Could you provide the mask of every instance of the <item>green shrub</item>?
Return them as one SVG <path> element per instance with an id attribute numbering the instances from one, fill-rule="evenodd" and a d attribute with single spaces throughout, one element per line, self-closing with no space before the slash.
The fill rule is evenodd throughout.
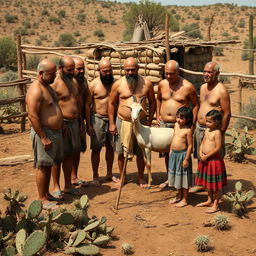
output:
<path id="1" fill-rule="evenodd" d="M 58 17 L 61 18 L 65 18 L 66 17 L 66 13 L 65 10 L 60 10 L 58 13 Z"/>
<path id="2" fill-rule="evenodd" d="M 1 77 L 0 82 L 7 82 L 12 81 L 18 79 L 18 77 L 17 73 L 10 70 L 8 72 L 4 73 L 5 74 Z M 5 92 L 6 97 L 5 98 L 10 98 L 14 95 L 13 90 L 15 90 L 15 87 L 9 87 L 6 93 Z M 4 98 L 2 95 L 1 99 L 3 99 Z"/>
<path id="3" fill-rule="evenodd" d="M 193 38 L 202 38 L 202 35 L 201 35 L 199 23 L 197 22 L 198 23 L 193 23 L 185 25 L 182 29 L 183 30 L 186 32 L 187 32 L 186 35 Z"/>
<path id="4" fill-rule="evenodd" d="M 45 10 L 42 10 L 41 15 L 44 16 L 49 16 L 49 11 L 47 9 L 43 9 Z"/>
<path id="5" fill-rule="evenodd" d="M 249 60 L 249 52 L 247 51 L 243 51 L 241 58 L 242 56 L 242 60 Z M 248 39 L 245 39 L 243 43 L 243 47 L 244 49 L 248 49 L 249 47 L 249 43 Z M 256 49 L 256 36 L 254 36 L 253 39 L 253 49 Z"/>
<path id="6" fill-rule="evenodd" d="M 28 29 L 27 29 L 23 27 L 20 27 L 14 31 L 14 33 L 17 37 L 17 35 L 24 36 L 29 35 L 29 33 Z"/>
<path id="7" fill-rule="evenodd" d="M 74 32 L 74 36 L 76 37 L 81 36 L 81 34 L 79 30 L 78 30 Z"/>
<path id="8" fill-rule="evenodd" d="M 79 12 L 77 16 L 77 20 L 81 22 L 81 23 L 85 22 L 86 16 L 83 12 Z"/>
<path id="9" fill-rule="evenodd" d="M 241 17 L 238 23 L 238 27 L 241 28 L 245 28 L 245 20 L 242 18 Z"/>
<path id="10" fill-rule="evenodd" d="M 213 50 L 213 55 L 216 56 L 224 56 L 223 52 L 223 48 L 219 47 L 214 47 Z"/>
<path id="11" fill-rule="evenodd" d="M 115 20 L 111 20 L 110 23 L 112 25 L 117 25 L 116 21 Z"/>
<path id="12" fill-rule="evenodd" d="M 114 4 L 110 2 L 101 2 L 101 7 L 104 8 L 109 8 L 107 9 L 112 8 L 110 7 Z"/>
<path id="13" fill-rule="evenodd" d="M 75 46 L 76 44 L 76 40 L 72 34 L 68 33 L 64 33 L 60 35 L 58 41 L 57 40 L 57 45 L 67 47 Z"/>
<path id="14" fill-rule="evenodd" d="M 255 109 L 256 105 L 256 97 L 250 97 L 249 99 L 249 103 L 247 104 L 243 104 L 242 106 L 242 110 L 240 114 L 244 116 L 253 117 L 251 118 L 256 118 L 256 113 Z M 244 119 L 238 119 L 235 124 L 235 127 L 238 128 L 242 128 L 246 126 L 247 126 L 249 130 L 256 129 L 256 122 Z"/>
<path id="15" fill-rule="evenodd" d="M 107 19 L 101 15 L 98 15 L 97 18 L 97 22 L 100 23 L 109 23 L 108 19 Z"/>
<path id="16" fill-rule="evenodd" d="M 27 29 L 31 28 L 31 23 L 28 21 L 24 21 L 22 24 L 25 29 Z"/>
<path id="17" fill-rule="evenodd" d="M 5 19 L 7 23 L 16 23 L 18 20 L 18 16 L 14 15 L 12 15 L 8 13 L 8 14 L 5 15 Z"/>
<path id="18" fill-rule="evenodd" d="M 98 38 L 102 37 L 106 37 L 105 36 L 104 32 L 100 29 L 99 29 L 95 31 L 94 32 L 94 36 L 97 36 Z"/>
<path id="19" fill-rule="evenodd" d="M 36 39 L 35 43 L 37 46 L 41 46 L 42 45 L 42 41 L 40 39 Z"/>
<path id="20" fill-rule="evenodd" d="M 40 35 L 40 38 L 39 36 L 40 40 L 45 41 L 43 40 L 48 40 L 48 36 L 46 35 Z"/>
<path id="21" fill-rule="evenodd" d="M 3 68 L 10 69 L 16 69 L 17 65 L 17 60 L 16 45 L 14 41 L 9 37 L 4 37 L 0 39 L 0 68 L 5 67 Z"/>
<path id="22" fill-rule="evenodd" d="M 33 70 L 36 71 L 37 69 L 37 67 L 41 59 L 38 55 L 31 55 L 33 56 L 29 56 L 27 59 L 27 67 L 29 70 Z"/>
<path id="23" fill-rule="evenodd" d="M 61 24 L 61 23 L 60 19 L 54 16 L 50 16 L 48 19 L 49 22 L 52 23 L 57 24 Z"/>
<path id="24" fill-rule="evenodd" d="M 170 20 L 169 24 L 170 28 L 171 31 L 175 32 L 179 31 L 179 23 L 175 18 L 174 16 L 170 16 Z"/>
<path id="25" fill-rule="evenodd" d="M 196 13 L 192 15 L 192 18 L 196 20 L 200 20 L 200 15 Z"/>

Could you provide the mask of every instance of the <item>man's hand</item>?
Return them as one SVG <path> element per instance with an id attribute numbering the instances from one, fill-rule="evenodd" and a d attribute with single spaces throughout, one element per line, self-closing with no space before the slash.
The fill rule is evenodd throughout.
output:
<path id="1" fill-rule="evenodd" d="M 157 127 L 158 125 L 159 127 L 162 120 L 161 116 L 159 116 L 156 120 Z"/>
<path id="2" fill-rule="evenodd" d="M 47 137 L 43 137 L 42 136 L 41 141 L 45 150 L 49 150 L 52 146 L 52 141 Z"/>
<path id="3" fill-rule="evenodd" d="M 116 125 L 115 124 L 111 124 L 110 126 L 109 124 L 109 131 L 114 137 L 117 133 Z"/>
<path id="4" fill-rule="evenodd" d="M 89 136 L 93 136 L 95 133 L 93 127 L 90 125 L 91 126 L 87 126 L 86 131 Z"/>

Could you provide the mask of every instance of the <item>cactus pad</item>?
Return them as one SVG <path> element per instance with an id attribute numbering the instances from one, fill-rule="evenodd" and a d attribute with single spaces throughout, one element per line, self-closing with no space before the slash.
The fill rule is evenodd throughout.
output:
<path id="1" fill-rule="evenodd" d="M 25 229 L 20 229 L 18 233 L 16 235 L 16 248 L 19 254 L 22 255 L 23 253 L 23 249 L 26 238 L 26 233 Z"/>
<path id="2" fill-rule="evenodd" d="M 73 224 L 74 221 L 74 217 L 69 213 L 65 212 L 60 214 L 59 215 L 52 219 L 52 220 L 58 224 L 63 225 L 69 225 Z"/>
<path id="3" fill-rule="evenodd" d="M 23 255 L 26 256 L 31 256 L 39 252 L 46 244 L 47 239 L 46 238 L 46 234 L 42 231 L 34 231 L 26 240 L 24 246 Z"/>
<path id="4" fill-rule="evenodd" d="M 84 231 L 89 231 L 99 226 L 100 225 L 100 221 L 96 221 L 88 225 L 84 228 Z"/>
<path id="5" fill-rule="evenodd" d="M 35 218 L 38 217 L 42 210 L 42 202 L 39 200 L 35 200 L 29 205 L 27 213 L 27 218 L 30 219 L 30 220 Z"/>
<path id="6" fill-rule="evenodd" d="M 81 196 L 80 200 L 80 204 L 83 210 L 84 209 L 87 207 L 88 201 L 88 196 L 86 195 L 82 195 L 84 196 Z"/>
<path id="7" fill-rule="evenodd" d="M 16 251 L 14 247 L 12 246 L 8 246 L 4 248 L 3 252 L 3 256 L 12 256 L 16 255 Z"/>
<path id="8" fill-rule="evenodd" d="M 85 240 L 86 236 L 86 232 L 82 230 L 79 230 L 75 240 L 72 246 L 76 247 L 77 246 L 83 242 Z"/>
<path id="9" fill-rule="evenodd" d="M 98 254 L 100 250 L 99 249 L 96 245 L 88 244 L 83 244 L 81 245 L 77 247 L 76 246 L 75 252 L 83 255 L 96 255 Z"/>
<path id="10" fill-rule="evenodd" d="M 102 235 L 104 236 L 100 236 L 93 241 L 93 245 L 94 243 L 95 245 L 104 247 L 107 246 L 108 242 L 109 244 L 110 238 L 110 237 L 106 235 Z"/>

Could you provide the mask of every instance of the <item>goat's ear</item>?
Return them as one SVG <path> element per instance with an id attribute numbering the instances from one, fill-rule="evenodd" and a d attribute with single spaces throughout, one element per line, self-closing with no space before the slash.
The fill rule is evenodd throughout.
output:
<path id="1" fill-rule="evenodd" d="M 133 99 L 133 102 L 137 102 L 137 99 L 135 95 L 132 95 Z"/>
<path id="2" fill-rule="evenodd" d="M 148 97 L 145 96 L 142 96 L 140 99 L 139 103 L 141 104 L 144 99 Z"/>
<path id="3" fill-rule="evenodd" d="M 132 108 L 131 107 L 126 105 L 122 105 L 122 107 L 126 107 L 130 109 L 131 111 Z"/>

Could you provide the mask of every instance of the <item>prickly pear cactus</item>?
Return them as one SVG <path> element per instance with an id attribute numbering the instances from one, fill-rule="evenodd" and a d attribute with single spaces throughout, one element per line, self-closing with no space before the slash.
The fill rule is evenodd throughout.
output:
<path id="1" fill-rule="evenodd" d="M 39 200 L 34 200 L 29 206 L 27 212 L 27 219 L 31 220 L 39 216 L 42 210 L 42 202 Z"/>
<path id="2" fill-rule="evenodd" d="M 109 244 L 110 238 L 108 235 L 103 235 L 98 237 L 93 241 L 93 245 L 94 244 L 98 246 L 104 247 L 107 246 L 108 242 Z"/>
<path id="3" fill-rule="evenodd" d="M 95 255 L 99 254 L 100 251 L 98 247 L 94 245 L 90 244 L 81 244 L 81 245 L 77 247 L 73 247 L 66 249 L 64 253 L 67 254 L 71 254 L 78 253 L 82 255 Z"/>
<path id="4" fill-rule="evenodd" d="M 59 215 L 52 219 L 52 221 L 53 221 L 61 225 L 69 225 L 73 224 L 74 220 L 74 218 L 70 213 L 66 212 L 60 214 Z"/>
<path id="5" fill-rule="evenodd" d="M 16 251 L 14 247 L 12 246 L 8 246 L 4 248 L 3 252 L 3 256 L 12 256 L 16 255 Z"/>
<path id="6" fill-rule="evenodd" d="M 41 231 L 35 231 L 26 239 L 24 244 L 23 255 L 26 256 L 32 256 L 39 252 L 46 244 L 46 240 L 47 241 L 45 232 Z"/>
<path id="7" fill-rule="evenodd" d="M 21 229 L 16 235 L 16 248 L 19 254 L 22 255 L 23 253 L 24 245 L 26 238 L 26 231 L 25 229 Z"/>

